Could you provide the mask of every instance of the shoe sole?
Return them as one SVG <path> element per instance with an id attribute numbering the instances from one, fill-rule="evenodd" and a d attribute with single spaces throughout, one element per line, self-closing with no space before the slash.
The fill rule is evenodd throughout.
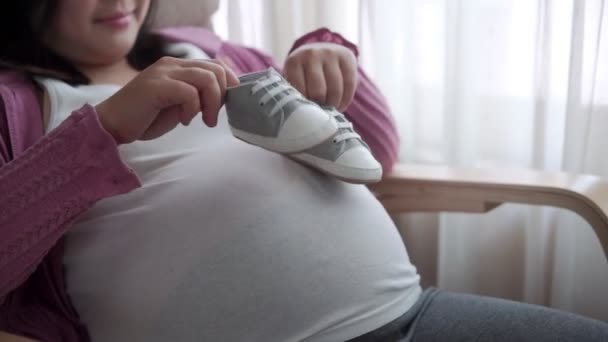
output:
<path id="1" fill-rule="evenodd" d="M 322 128 L 315 132 L 304 137 L 293 139 L 281 139 L 274 137 L 270 137 L 262 136 L 238 129 L 231 126 L 230 128 L 233 135 L 239 139 L 247 143 L 258 146 L 273 152 L 282 153 L 296 153 L 304 151 L 324 143 L 330 139 L 337 133 L 338 129 L 337 125 L 334 120 L 330 118 Z"/>
<path id="2" fill-rule="evenodd" d="M 290 155 L 289 157 L 295 160 L 322 172 L 346 182 L 356 184 L 371 184 L 379 182 L 382 178 L 382 168 L 372 169 L 361 169 L 344 166 L 337 164 L 334 162 L 323 159 L 307 154 L 302 154 L 298 155 Z"/>

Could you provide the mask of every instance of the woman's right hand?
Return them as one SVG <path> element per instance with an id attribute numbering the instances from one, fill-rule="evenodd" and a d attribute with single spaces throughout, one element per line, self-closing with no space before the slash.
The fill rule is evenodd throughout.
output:
<path id="1" fill-rule="evenodd" d="M 96 106 L 100 121 L 104 127 L 115 139 L 120 144 L 128 143 L 138 140 L 147 140 L 154 139 L 170 131 L 180 123 L 187 125 L 202 110 L 204 122 L 211 127 L 216 126 L 218 113 L 224 101 L 226 88 L 238 85 L 238 79 L 232 70 L 220 61 L 214 60 L 188 60 L 169 57 L 163 57 L 143 71 L 115 94 L 103 102 Z"/>

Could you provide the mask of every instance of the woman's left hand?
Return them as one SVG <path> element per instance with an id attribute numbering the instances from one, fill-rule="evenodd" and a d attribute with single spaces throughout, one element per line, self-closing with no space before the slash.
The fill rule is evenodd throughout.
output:
<path id="1" fill-rule="evenodd" d="M 302 45 L 296 49 L 287 57 L 284 68 L 284 75 L 289 82 L 306 97 L 320 104 L 333 106 L 343 112 L 353 99 L 357 83 L 357 61 L 353 51 L 341 45 L 330 43 L 319 42 Z"/>

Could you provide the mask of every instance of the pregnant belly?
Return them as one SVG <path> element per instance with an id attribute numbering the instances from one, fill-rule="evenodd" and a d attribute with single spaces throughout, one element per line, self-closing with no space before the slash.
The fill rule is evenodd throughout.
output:
<path id="1" fill-rule="evenodd" d="M 205 150 L 175 158 L 143 176 L 143 187 L 127 194 L 102 201 L 82 217 L 68 235 L 65 261 L 69 293 L 81 317 L 89 328 L 94 339 L 105 341 L 178 341 L 274 341 L 339 339 L 346 336 L 353 337 L 387 323 L 407 310 L 419 292 L 418 278 L 395 228 L 381 206 L 364 187 L 346 184 L 320 175 L 281 156 L 235 142 L 222 145 L 221 152 Z"/>

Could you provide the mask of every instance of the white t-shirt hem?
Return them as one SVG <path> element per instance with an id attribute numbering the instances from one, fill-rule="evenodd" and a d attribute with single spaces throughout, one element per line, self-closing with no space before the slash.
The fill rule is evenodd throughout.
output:
<path id="1" fill-rule="evenodd" d="M 301 341 L 304 342 L 324 342 L 347 341 L 375 330 L 391 322 L 404 314 L 412 308 L 421 295 L 422 291 L 421 286 L 416 286 L 416 288 L 408 291 L 404 291 L 405 296 L 393 302 L 375 316 L 361 321 L 357 324 L 350 327 L 343 327 L 312 336 Z"/>

